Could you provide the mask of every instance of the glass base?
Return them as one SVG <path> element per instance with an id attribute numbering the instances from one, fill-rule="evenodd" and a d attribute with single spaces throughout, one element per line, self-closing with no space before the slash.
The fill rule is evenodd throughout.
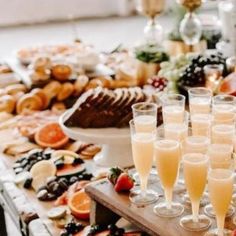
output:
<path id="1" fill-rule="evenodd" d="M 218 231 L 218 229 L 213 229 L 209 231 L 204 234 L 204 236 L 220 236 L 218 235 L 223 236 L 232 236 L 232 231 L 227 229 L 224 229 L 221 235 Z"/>
<path id="2" fill-rule="evenodd" d="M 205 230 L 209 228 L 211 224 L 211 220 L 207 217 L 204 215 L 199 215 L 198 218 L 198 222 L 193 221 L 193 217 L 192 215 L 188 215 L 180 219 L 180 224 L 185 230 L 192 231 L 201 231 Z"/>
<path id="3" fill-rule="evenodd" d="M 157 204 L 154 208 L 154 210 L 153 208 L 155 214 L 161 217 L 163 217 L 170 218 L 179 216 L 183 213 L 184 209 L 184 208 L 181 204 L 177 203 L 172 203 L 171 208 L 167 208 L 167 206 L 165 202 L 164 202 Z"/>
<path id="4" fill-rule="evenodd" d="M 204 207 L 204 213 L 208 216 L 212 218 L 215 218 L 216 217 L 212 206 L 213 205 L 209 204 L 208 205 Z M 226 214 L 226 218 L 232 217 L 235 212 L 235 209 L 231 206 L 229 206 L 229 208 Z"/>
<path id="5" fill-rule="evenodd" d="M 158 199 L 158 195 L 155 191 L 149 190 L 147 190 L 145 194 L 142 193 L 140 189 L 138 190 L 134 190 L 130 192 L 129 198 L 131 202 L 139 207 L 143 207 L 147 205 L 151 204 L 157 201 Z"/>

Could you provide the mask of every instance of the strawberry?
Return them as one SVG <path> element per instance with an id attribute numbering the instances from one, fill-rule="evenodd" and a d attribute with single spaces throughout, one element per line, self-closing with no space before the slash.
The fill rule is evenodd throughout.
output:
<path id="1" fill-rule="evenodd" d="M 233 229 L 232 236 L 236 236 L 236 228 L 234 231 Z"/>
<path id="2" fill-rule="evenodd" d="M 107 176 L 108 180 L 114 185 L 116 184 L 117 180 L 121 173 L 122 174 L 124 172 L 121 168 L 117 167 L 112 167 L 114 168 L 110 168 L 110 169 Z"/>
<path id="3" fill-rule="evenodd" d="M 118 192 L 125 191 L 129 191 L 134 185 L 134 180 L 126 173 L 122 173 L 118 178 L 116 183 L 115 186 L 115 191 Z"/>

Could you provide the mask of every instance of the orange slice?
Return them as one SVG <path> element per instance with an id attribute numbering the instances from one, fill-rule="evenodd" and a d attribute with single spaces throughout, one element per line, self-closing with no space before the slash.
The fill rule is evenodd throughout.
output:
<path id="1" fill-rule="evenodd" d="M 56 149 L 63 147 L 69 140 L 69 139 L 63 132 L 59 124 L 55 122 L 53 123 L 49 123 L 45 125 L 38 130 L 35 135 L 35 142 L 42 147 L 48 147 Z"/>
<path id="2" fill-rule="evenodd" d="M 89 220 L 90 208 L 91 200 L 87 194 L 83 191 L 79 191 L 72 195 L 72 196 L 69 200 L 68 205 L 71 211 L 72 215 L 79 219 Z"/>

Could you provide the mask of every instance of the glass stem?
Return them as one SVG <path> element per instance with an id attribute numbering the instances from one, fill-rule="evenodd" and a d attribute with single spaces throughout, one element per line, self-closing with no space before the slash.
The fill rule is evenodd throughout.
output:
<path id="1" fill-rule="evenodd" d="M 192 204 L 192 210 L 193 222 L 196 222 L 196 224 L 199 220 L 199 206 L 200 202 L 198 201 L 194 202 Z"/>
<path id="2" fill-rule="evenodd" d="M 165 188 L 165 196 L 167 209 L 171 209 L 172 201 L 172 189 L 168 188 Z"/>
<path id="3" fill-rule="evenodd" d="M 223 236 L 224 234 L 224 226 L 225 216 L 219 215 L 221 216 L 217 216 L 216 218 L 217 220 L 217 224 L 218 236 Z"/>
<path id="4" fill-rule="evenodd" d="M 140 181 L 141 193 L 144 198 L 146 196 L 147 184 L 147 179 L 149 178 L 145 177 L 145 179 L 143 176 L 141 179 L 140 177 Z"/>

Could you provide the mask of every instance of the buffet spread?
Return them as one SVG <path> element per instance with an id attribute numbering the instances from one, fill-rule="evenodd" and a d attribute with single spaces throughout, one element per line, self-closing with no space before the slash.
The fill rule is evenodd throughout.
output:
<path id="1" fill-rule="evenodd" d="M 219 173 L 211 170 L 208 182 L 210 192 L 203 193 L 206 183 L 207 163 L 203 154 L 209 146 L 222 143 L 236 147 L 235 138 L 235 125 L 235 101 L 236 89 L 235 58 L 229 58 L 216 50 L 211 51 L 194 48 L 193 41 L 187 43 L 188 47 L 184 49 L 182 54 L 176 55 L 170 46 L 169 51 L 151 41 L 149 33 L 154 29 L 149 24 L 146 29 L 147 43 L 133 48 L 118 47 L 110 52 L 97 52 L 93 46 L 79 41 L 70 44 L 44 45 L 19 49 L 11 59 L 0 62 L 0 144 L 2 164 L 0 179 L 1 196 L 0 201 L 11 215 L 22 235 L 47 236 L 124 235 L 128 236 L 149 235 L 189 235 L 231 235 L 225 231 L 221 234 L 208 234 L 207 230 L 216 225 L 209 197 L 217 216 L 224 213 L 217 211 L 217 201 L 214 196 L 225 190 L 225 202 L 222 207 L 227 211 L 227 229 L 233 230 L 235 226 L 234 209 L 229 207 L 228 195 L 232 194 L 230 172 Z M 190 14 L 202 4 L 197 0 L 195 5 L 188 4 L 189 1 L 179 1 L 189 10 L 182 24 L 182 37 Z M 151 134 L 155 128 L 160 139 L 155 145 L 155 163 L 158 175 L 153 168 L 153 152 L 149 146 L 153 141 Z M 143 13 L 154 20 L 155 16 L 163 10 L 163 1 L 159 1 L 160 5 L 154 7 L 154 12 L 142 9 Z M 193 223 L 188 217 L 194 198 L 199 198 L 198 206 L 193 209 Z M 223 178 L 220 174 L 227 176 L 227 184 L 221 186 L 216 180 Z M 228 165 L 225 158 L 223 164 L 210 160 L 210 165 Z M 145 178 L 145 172 L 151 173 L 149 177 L 154 175 L 154 180 Z M 188 155 L 189 144 L 195 156 Z M 198 215 L 199 205 L 201 213 L 205 212 L 208 217 Z M 197 148 L 203 140 L 204 145 L 200 152 Z M 191 137 L 205 137 L 194 142 Z M 166 163 L 165 155 L 173 161 Z M 173 193 L 177 202 L 171 202 Z M 200 183 L 194 183 L 197 175 Z M 232 155 L 234 147 L 227 152 Z M 159 203 L 165 199 L 167 205 Z M 199 23 L 196 19 L 196 32 Z M 149 193 L 149 188 L 156 191 Z M 199 36 L 198 40 L 206 42 Z M 208 142 L 211 136 L 212 145 Z M 180 162 L 182 154 L 186 154 Z M 216 224 L 219 227 L 219 217 Z M 234 198 L 232 204 L 236 202 Z"/>

